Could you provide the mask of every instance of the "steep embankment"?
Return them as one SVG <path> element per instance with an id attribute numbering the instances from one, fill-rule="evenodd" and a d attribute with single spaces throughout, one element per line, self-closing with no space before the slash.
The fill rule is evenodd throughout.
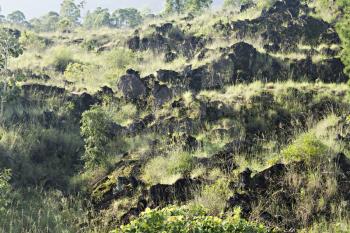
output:
<path id="1" fill-rule="evenodd" d="M 4 130 L 13 130 L 13 125 L 30 125 L 35 135 L 27 130 L 19 130 L 20 142 L 16 148 L 4 148 L 5 154 L 16 154 L 16 160 L 5 157 L 3 163 L 13 168 L 16 179 L 49 188 L 61 189 L 68 193 L 79 190 L 93 203 L 94 214 L 89 221 L 106 231 L 128 223 L 148 208 L 161 208 L 170 205 L 200 204 L 212 215 L 229 215 L 239 206 L 245 219 L 262 223 L 269 227 L 290 232 L 311 227 L 317 229 L 319 222 L 325 221 L 329 226 L 349 216 L 350 186 L 349 132 L 348 113 L 350 105 L 349 98 L 348 78 L 343 72 L 344 66 L 339 57 L 341 42 L 333 25 L 313 16 L 313 9 L 297 0 L 285 0 L 277 2 L 256 17 L 241 18 L 249 12 L 258 11 L 252 6 L 243 7 L 240 12 L 210 15 L 210 20 L 191 15 L 169 22 L 162 19 L 131 32 L 92 35 L 93 38 L 80 38 L 78 33 L 64 37 L 51 36 L 45 51 L 34 67 L 28 68 L 20 57 L 10 75 L 17 76 L 27 81 L 19 88 L 11 87 L 8 92 L 16 97 L 8 101 L 14 108 L 5 108 Z M 49 53 L 55 50 L 56 46 L 65 46 L 80 54 L 80 60 L 70 56 L 65 63 L 45 61 Z M 202 33 L 202 24 L 210 28 L 210 33 Z M 31 139 L 27 150 L 21 150 L 27 146 L 27 137 Z M 65 87 L 48 86 L 58 84 Z"/>

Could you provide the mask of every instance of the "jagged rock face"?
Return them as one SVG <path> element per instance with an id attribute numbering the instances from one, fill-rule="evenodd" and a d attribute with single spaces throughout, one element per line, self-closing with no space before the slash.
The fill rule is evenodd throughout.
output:
<path id="1" fill-rule="evenodd" d="M 123 93 L 124 97 L 128 100 L 136 101 L 141 99 L 146 96 L 146 87 L 138 75 L 134 73 L 130 73 L 125 75 L 121 77 L 118 83 L 118 89 Z"/>
<path id="2" fill-rule="evenodd" d="M 94 205 L 100 209 L 106 208 L 112 201 L 124 197 L 131 197 L 144 188 L 144 183 L 140 180 L 137 177 L 140 172 L 141 165 L 141 161 L 123 160 L 115 165 L 115 177 L 107 176 L 97 182 L 93 185 L 91 194 Z"/>
<path id="3" fill-rule="evenodd" d="M 171 100 L 173 96 L 171 89 L 169 89 L 166 85 L 162 85 L 156 84 L 153 90 L 153 95 L 155 99 L 155 105 L 158 106 L 158 107 L 163 105 L 167 102 Z"/>
<path id="4" fill-rule="evenodd" d="M 129 133 L 132 134 L 136 134 L 141 132 L 147 129 L 148 125 L 152 123 L 155 119 L 155 116 L 152 114 L 145 116 L 143 119 L 136 121 L 129 125 L 128 130 Z"/>
<path id="5" fill-rule="evenodd" d="M 262 13 L 261 16 L 255 19 L 251 20 L 238 21 L 225 24 L 219 22 L 213 26 L 219 31 L 223 31 L 229 34 L 233 32 L 237 33 L 238 38 L 253 37 L 260 36 L 266 44 L 266 48 L 271 48 L 272 51 L 283 50 L 281 51 L 295 50 L 299 42 L 306 44 L 314 45 L 322 43 L 339 43 L 340 41 L 334 29 L 331 25 L 322 20 L 308 16 L 308 14 L 311 10 L 307 5 L 301 4 L 299 0 L 284 0 L 282 1 L 278 1 L 270 8 Z"/>
<path id="6" fill-rule="evenodd" d="M 293 74 L 293 80 L 299 80 L 307 78 L 310 81 L 314 81 L 318 80 L 327 83 L 340 83 L 348 81 L 348 77 L 344 74 L 343 69 L 344 71 L 344 66 L 342 62 L 337 58 L 332 58 L 323 60 L 318 63 L 313 63 L 311 58 L 304 59 L 291 63 L 290 66 L 291 74 Z"/>
<path id="7" fill-rule="evenodd" d="M 227 201 L 226 211 L 233 209 L 231 208 L 241 207 L 243 216 L 247 218 L 251 216 L 253 210 L 260 201 L 271 201 L 276 203 L 277 201 L 287 209 L 290 216 L 285 215 L 275 216 L 272 215 L 263 209 L 259 217 L 264 221 L 282 226 L 286 229 L 293 228 L 293 229 L 297 228 L 300 223 L 296 222 L 294 208 L 298 201 L 298 194 L 295 196 L 295 188 L 292 184 L 288 183 L 288 176 L 289 172 L 293 172 L 293 174 L 304 174 L 308 169 L 308 165 L 302 161 L 285 165 L 283 164 L 276 164 L 267 169 L 260 172 L 251 177 L 252 171 L 248 168 L 238 175 L 238 183 L 230 183 L 230 188 L 235 190 L 235 194 Z M 350 200 L 350 186 L 348 181 L 350 177 L 350 161 L 344 154 L 340 153 L 335 156 L 333 160 L 334 161 L 337 186 L 336 196 L 344 198 L 346 200 Z M 299 188 L 303 188 L 305 184 L 302 179 Z M 315 214 L 317 214 L 317 208 Z"/>
<path id="8" fill-rule="evenodd" d="M 350 201 L 350 181 L 349 183 L 350 177 L 350 159 L 349 159 L 342 153 L 338 153 L 334 159 L 334 161 L 336 165 L 341 171 L 341 173 L 338 178 L 338 184 L 339 182 L 338 188 L 340 189 L 339 192 L 344 195 L 345 200 Z"/>
<path id="9" fill-rule="evenodd" d="M 199 180 L 189 179 L 183 178 L 185 179 L 180 179 L 176 181 L 173 185 L 167 185 L 159 184 L 155 185 L 150 188 L 149 193 L 150 199 L 154 207 L 159 206 L 164 206 L 169 204 L 173 204 L 177 202 L 184 202 L 193 198 L 194 194 L 203 182 Z"/>
<path id="10" fill-rule="evenodd" d="M 177 53 L 181 54 L 188 58 L 191 58 L 211 40 L 200 36 L 186 35 L 184 33 L 179 27 L 171 23 L 166 23 L 160 26 L 152 25 L 149 26 L 154 30 L 152 34 L 143 38 L 141 38 L 137 35 L 129 39 L 127 42 L 129 49 L 136 51 L 143 51 L 148 49 L 166 53 L 165 58 L 166 61 L 169 62 L 177 58 Z"/>

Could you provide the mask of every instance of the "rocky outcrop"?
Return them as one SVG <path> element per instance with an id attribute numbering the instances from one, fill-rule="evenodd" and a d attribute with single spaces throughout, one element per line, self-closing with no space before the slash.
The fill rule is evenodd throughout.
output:
<path id="1" fill-rule="evenodd" d="M 142 38 L 138 34 L 128 40 L 127 44 L 130 49 L 134 51 L 142 51 L 150 49 L 159 52 L 165 52 L 165 61 L 169 62 L 177 58 L 177 54 L 181 54 L 186 57 L 191 58 L 200 50 L 205 47 L 205 45 L 211 40 L 200 36 L 186 35 L 178 26 L 171 23 L 166 23 L 159 26 L 155 25 L 150 25 L 150 27 L 153 31 L 151 34 Z"/>
<path id="2" fill-rule="evenodd" d="M 237 37 L 241 39 L 248 37 L 257 37 L 259 34 L 265 44 L 276 48 L 283 51 L 289 51 L 297 49 L 299 43 L 314 45 L 317 45 L 321 43 L 339 43 L 340 41 L 333 27 L 329 24 L 322 20 L 311 17 L 308 13 L 312 11 L 307 5 L 303 4 L 298 0 L 285 0 L 281 1 L 278 1 L 270 8 L 262 12 L 261 16 L 255 19 L 231 22 L 225 24 L 220 21 L 213 26 L 218 30 L 227 34 L 236 33 Z"/>
<path id="3" fill-rule="evenodd" d="M 200 180 L 191 179 L 187 178 L 183 178 L 176 181 L 174 184 L 170 185 L 159 184 L 152 186 L 149 190 L 150 201 L 154 207 L 163 206 L 170 204 L 179 203 L 184 202 L 193 198 L 195 193 L 198 189 L 204 182 Z"/>
<path id="4" fill-rule="evenodd" d="M 142 81 L 138 73 L 134 71 L 129 70 L 128 73 L 120 78 L 118 84 L 118 89 L 122 92 L 124 97 L 128 100 L 132 101 L 136 101 L 141 99 L 146 96 L 146 87 L 144 83 Z"/>

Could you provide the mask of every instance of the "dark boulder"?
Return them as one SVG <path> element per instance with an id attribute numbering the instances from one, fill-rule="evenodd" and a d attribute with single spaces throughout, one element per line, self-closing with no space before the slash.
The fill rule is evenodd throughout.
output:
<path id="1" fill-rule="evenodd" d="M 172 99 L 173 95 L 172 90 L 165 85 L 161 85 L 157 84 L 154 87 L 153 91 L 153 95 L 155 99 L 155 105 L 159 107 L 164 105 L 164 104 Z"/>
<path id="2" fill-rule="evenodd" d="M 118 83 L 118 88 L 123 94 L 126 99 L 129 100 L 135 101 L 140 99 L 146 96 L 146 87 L 145 85 L 140 78 L 140 77 L 137 73 L 129 71 L 129 73 L 121 77 Z"/>
<path id="3" fill-rule="evenodd" d="M 138 202 L 136 206 L 129 209 L 120 219 L 121 223 L 125 225 L 129 223 L 133 218 L 138 217 L 141 213 L 145 211 L 148 205 L 147 201 L 141 197 Z"/>
<path id="4" fill-rule="evenodd" d="M 248 10 L 249 9 L 254 8 L 252 7 L 256 7 L 256 3 L 252 2 L 251 2 L 241 5 L 240 10 L 240 12 L 244 12 Z"/>
<path id="5" fill-rule="evenodd" d="M 134 51 L 138 51 L 140 48 L 141 47 L 140 42 L 140 37 L 138 36 L 136 36 L 132 38 L 127 41 L 128 47 L 130 49 Z"/>
<path id="6" fill-rule="evenodd" d="M 75 95 L 75 98 L 73 98 L 75 103 L 75 106 L 79 113 L 80 111 L 81 113 L 87 110 L 91 107 L 99 102 L 95 97 L 89 94 L 84 92 L 85 93 L 83 93 L 79 95 Z"/>
<path id="7" fill-rule="evenodd" d="M 247 218 L 248 218 L 252 210 L 252 199 L 248 194 L 244 193 L 235 193 L 232 197 L 231 196 L 227 202 L 225 210 L 227 211 L 239 207 L 241 208 L 241 211 L 242 217 Z"/>
<path id="8" fill-rule="evenodd" d="M 250 181 L 249 188 L 255 191 L 260 193 L 261 192 L 263 193 L 270 189 L 271 189 L 272 186 L 276 186 L 280 187 L 280 182 L 283 182 L 283 175 L 286 173 L 287 169 L 285 165 L 281 164 L 277 164 L 259 173 L 252 177 Z"/>
<path id="9" fill-rule="evenodd" d="M 337 167 L 339 167 L 342 172 L 346 177 L 350 178 L 350 159 L 346 157 L 346 155 L 342 153 L 338 153 L 334 159 L 334 161 Z"/>
<path id="10" fill-rule="evenodd" d="M 131 196 L 135 191 L 138 186 L 143 185 L 143 183 L 142 182 L 137 180 L 135 177 L 131 176 L 132 177 L 117 177 L 117 180 L 112 190 L 113 192 L 113 197 L 116 198 L 122 197 L 125 196 Z"/>
<path id="11" fill-rule="evenodd" d="M 323 60 L 317 64 L 317 72 L 319 80 L 320 80 L 326 83 L 336 83 L 347 82 L 349 78 L 344 74 L 344 70 L 345 66 L 344 65 L 339 58 L 330 58 L 332 59 L 327 59 Z"/>
<path id="12" fill-rule="evenodd" d="M 160 82 L 164 82 L 164 83 L 176 85 L 181 84 L 184 80 L 184 79 L 178 72 L 170 70 L 158 70 L 157 73 L 157 78 Z"/>
<path id="13" fill-rule="evenodd" d="M 152 123 L 155 119 L 155 118 L 153 114 L 149 114 L 142 119 L 136 121 L 130 124 L 128 128 L 128 132 L 131 134 L 136 134 L 146 129 L 148 125 Z"/>
<path id="14" fill-rule="evenodd" d="M 184 202 L 193 199 L 194 194 L 203 183 L 201 180 L 189 179 L 184 178 L 176 181 L 174 184 L 170 185 L 159 184 L 155 185 L 150 188 L 149 193 L 150 199 L 153 205 L 153 207 L 164 206 L 178 202 Z"/>
<path id="15" fill-rule="evenodd" d="M 169 63 L 173 61 L 178 57 L 177 53 L 171 52 L 172 51 L 168 52 L 165 54 L 164 61 L 167 63 Z"/>
<path id="16" fill-rule="evenodd" d="M 199 144 L 196 138 L 190 135 L 188 135 L 184 138 L 184 142 L 183 149 L 186 151 L 194 151 L 198 148 Z"/>
<path id="17" fill-rule="evenodd" d="M 156 26 L 155 30 L 157 31 L 155 32 L 165 35 L 170 32 L 173 28 L 173 24 L 171 23 L 164 23 L 166 24 L 162 24 L 161 26 Z"/>

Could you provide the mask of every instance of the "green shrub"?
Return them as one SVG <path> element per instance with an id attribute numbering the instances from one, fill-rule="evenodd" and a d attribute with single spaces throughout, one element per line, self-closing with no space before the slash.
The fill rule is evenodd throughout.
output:
<path id="1" fill-rule="evenodd" d="M 102 165 L 107 161 L 108 151 L 107 145 L 110 143 L 109 130 L 110 130 L 111 122 L 106 112 L 100 107 L 93 107 L 92 109 L 83 113 L 81 123 L 81 134 L 84 138 L 85 144 L 85 153 L 83 157 L 85 164 L 85 168 L 92 168 L 98 165 Z"/>
<path id="2" fill-rule="evenodd" d="M 10 184 L 9 185 L 9 181 L 11 177 L 11 171 L 7 169 L 6 169 L 0 172 L 0 216 L 2 216 L 2 214 L 7 208 L 7 207 L 11 201 L 10 202 L 10 198 L 9 194 L 11 193 L 12 188 Z"/>
<path id="3" fill-rule="evenodd" d="M 73 80 L 83 79 L 87 77 L 92 71 L 92 67 L 88 65 L 79 63 L 69 63 L 66 68 L 64 72 L 64 76 L 68 79 Z"/>
<path id="4" fill-rule="evenodd" d="M 196 203 L 197 203 L 206 208 L 210 214 L 217 215 L 221 214 L 224 209 L 226 205 L 226 200 L 228 200 L 231 195 L 231 192 L 229 188 L 229 182 L 225 179 L 220 178 L 222 179 L 215 180 L 217 181 L 213 184 L 205 186 L 198 197 L 196 199 Z"/>
<path id="5" fill-rule="evenodd" d="M 168 207 L 161 210 L 152 210 L 148 209 L 137 219 L 115 231 L 117 233 L 152 233 L 159 232 L 194 233 L 244 233 L 242 232 L 251 233 L 263 233 L 269 231 L 264 226 L 248 222 L 240 218 L 240 212 L 236 210 L 236 214 L 232 217 L 224 219 L 213 216 L 209 216 L 206 211 L 206 210 L 200 207 Z"/>
<path id="6" fill-rule="evenodd" d="M 180 173 L 181 174 L 187 173 L 191 171 L 193 167 L 193 157 L 189 152 L 181 151 L 175 151 L 175 152 L 169 155 L 168 159 L 169 163 L 168 172 L 172 174 Z"/>
<path id="7" fill-rule="evenodd" d="M 350 76 L 350 31 L 349 27 L 350 21 L 350 6 L 349 2 L 347 6 L 345 9 L 347 9 L 347 10 L 343 19 L 338 22 L 337 26 L 337 30 L 341 39 L 343 47 L 343 49 L 341 55 L 342 62 L 344 63 L 345 67 L 345 73 Z"/>
<path id="8" fill-rule="evenodd" d="M 122 48 L 117 48 L 107 53 L 106 58 L 106 63 L 108 67 L 116 69 L 125 69 L 129 68 L 134 64 L 136 63 L 136 59 L 135 55 L 131 50 Z"/>
<path id="9" fill-rule="evenodd" d="M 172 183 L 185 174 L 189 174 L 193 167 L 193 157 L 190 153 L 181 151 L 175 151 L 166 156 L 159 156 L 152 159 L 147 163 L 144 170 L 143 179 L 148 182 L 153 184 L 160 183 Z"/>
<path id="10" fill-rule="evenodd" d="M 64 73 L 69 64 L 74 63 L 73 55 L 72 51 L 66 48 L 62 47 L 56 47 L 52 52 L 51 64 L 55 70 L 59 72 Z"/>
<path id="11" fill-rule="evenodd" d="M 282 155 L 288 160 L 293 161 L 297 161 L 304 160 L 307 162 L 309 162 L 315 159 L 315 158 L 319 158 L 326 155 L 328 150 L 328 148 L 323 142 L 318 139 L 317 138 L 315 134 L 311 133 L 306 133 L 301 135 L 300 135 L 293 143 L 283 150 L 282 151 Z"/>
<path id="12" fill-rule="evenodd" d="M 46 47 L 46 43 L 45 39 L 39 36 L 34 33 L 29 31 L 26 31 L 22 33 L 20 38 L 19 39 L 20 44 L 25 48 L 28 49 L 32 49 L 41 50 L 45 48 Z"/>

